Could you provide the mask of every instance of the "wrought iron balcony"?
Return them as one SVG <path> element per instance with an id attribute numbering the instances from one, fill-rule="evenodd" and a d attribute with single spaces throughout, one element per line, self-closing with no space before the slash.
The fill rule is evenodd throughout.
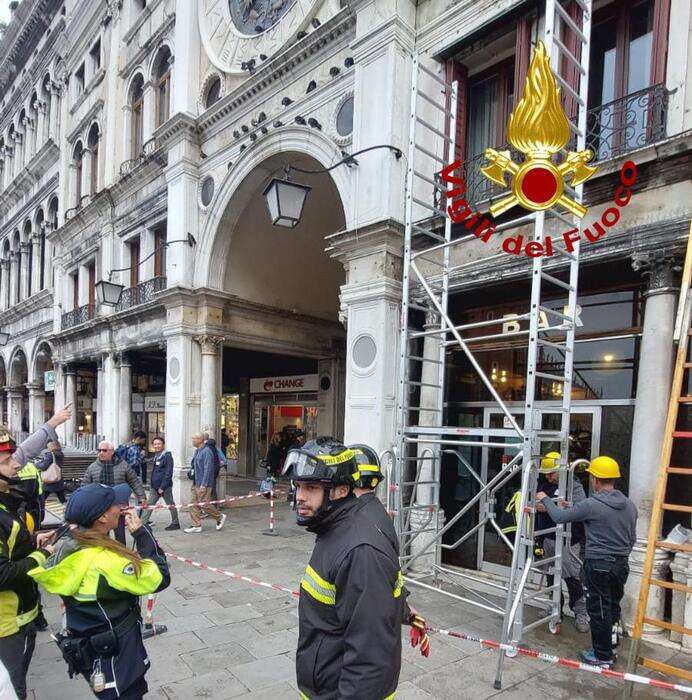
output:
<path id="1" fill-rule="evenodd" d="M 152 138 L 145 142 L 140 153 L 135 157 L 120 164 L 120 177 L 123 178 L 129 175 L 141 165 L 151 160 L 155 159 L 159 160 L 161 155 L 159 147 L 155 138 Z"/>
<path id="2" fill-rule="evenodd" d="M 166 289 L 166 277 L 156 277 L 129 288 L 125 288 L 121 293 L 120 299 L 116 307 L 116 311 L 123 311 L 127 309 L 147 303 L 153 300 L 153 295 Z"/>
<path id="3" fill-rule="evenodd" d="M 630 151 L 658 142 L 666 137 L 666 124 L 669 94 L 663 84 L 658 84 L 589 110 L 587 114 L 587 125 L 586 146 L 594 152 L 593 162 L 619 157 Z M 489 163 L 483 153 L 468 158 L 455 174 L 463 178 L 466 184 L 465 200 L 477 208 L 493 199 L 507 194 L 507 189 L 503 189 L 490 181 L 481 173 L 481 168 Z M 520 162 L 523 158 L 522 154 L 510 150 L 513 161 Z M 436 192 L 435 201 L 437 207 L 442 208 L 441 192 Z M 574 138 L 567 148 L 575 149 Z M 496 147 L 496 150 L 509 150 L 507 146 Z"/>
<path id="4" fill-rule="evenodd" d="M 73 310 L 62 314 L 61 321 L 61 327 L 63 331 L 91 320 L 95 318 L 95 304 L 87 304 Z"/>

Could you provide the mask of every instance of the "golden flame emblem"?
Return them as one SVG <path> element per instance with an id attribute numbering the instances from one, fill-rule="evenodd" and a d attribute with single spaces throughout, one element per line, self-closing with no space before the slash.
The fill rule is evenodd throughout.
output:
<path id="1" fill-rule="evenodd" d="M 538 42 L 533 54 L 525 83 L 524 94 L 510 116 L 508 124 L 508 140 L 513 147 L 525 154 L 526 160 L 519 165 L 511 159 L 509 151 L 497 151 L 489 147 L 484 154 L 490 164 L 480 170 L 490 180 L 506 189 L 505 173 L 509 173 L 511 177 L 510 185 L 512 193 L 490 206 L 490 212 L 495 218 L 517 204 L 531 211 L 541 211 L 560 204 L 580 218 L 585 215 L 587 209 L 564 193 L 564 178 L 571 174 L 571 186 L 575 187 L 590 178 L 598 169 L 585 164 L 593 158 L 592 150 L 569 151 L 564 161 L 558 165 L 553 162 L 552 157 L 566 146 L 570 138 L 570 127 L 560 101 L 560 91 L 550 67 L 549 59 L 543 42 Z"/>

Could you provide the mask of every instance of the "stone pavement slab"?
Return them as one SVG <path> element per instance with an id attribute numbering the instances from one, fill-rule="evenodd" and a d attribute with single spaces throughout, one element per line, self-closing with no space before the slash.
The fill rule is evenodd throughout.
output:
<path id="1" fill-rule="evenodd" d="M 297 600 L 286 593 L 253 585 L 171 560 L 172 585 L 157 596 L 154 612 L 155 621 L 167 625 L 168 632 L 145 642 L 153 665 L 146 677 L 151 691 L 147 697 L 165 700 L 242 698 L 246 700 L 280 700 L 298 697 L 295 681 L 295 651 L 297 643 Z M 616 698 L 623 686 L 614 680 L 522 658 L 507 659 L 502 690 L 493 688 L 497 653 L 480 647 L 478 643 L 435 634 L 431 635 L 432 655 L 426 659 L 408 645 L 408 629 L 402 631 L 403 657 L 397 700 L 435 700 L 501 698 L 516 699 Z M 315 538 L 294 524 L 294 515 L 283 502 L 277 503 L 277 527 L 280 537 L 268 538 L 260 534 L 267 524 L 267 503 L 263 503 L 225 510 L 230 515 L 224 530 L 216 532 L 208 520 L 201 535 L 164 531 L 168 515 L 162 512 L 153 513 L 154 531 L 166 550 L 207 564 L 297 589 Z M 470 605 L 413 586 L 410 601 L 432 624 L 490 639 L 500 638 L 501 618 Z M 81 700 L 93 697 L 84 679 L 69 680 L 57 647 L 46 633 L 39 633 L 28 680 L 34 700 Z M 578 634 L 567 617 L 558 637 L 541 627 L 529 634 L 525 645 L 573 659 L 577 650 L 588 646 L 588 635 Z M 50 626 L 59 627 L 61 615 L 57 597 L 45 596 L 44 605 Z M 674 694 L 645 687 L 637 691 L 634 697 L 673 698 Z M 657 647 L 653 652 L 656 658 L 669 659 L 676 651 Z M 248 493 L 256 485 L 244 482 L 234 485 L 235 493 Z M 619 656 L 626 660 L 628 646 L 625 640 Z M 689 663 L 690 655 L 682 655 L 677 664 Z M 181 522 L 188 525 L 188 514 L 182 513 Z"/>

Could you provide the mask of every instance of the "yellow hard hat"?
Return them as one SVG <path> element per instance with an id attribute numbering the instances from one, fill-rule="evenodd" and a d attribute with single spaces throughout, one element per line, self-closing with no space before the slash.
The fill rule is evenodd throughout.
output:
<path id="1" fill-rule="evenodd" d="M 585 470 L 595 477 L 601 479 L 609 479 L 620 478 L 621 476 L 619 465 L 617 461 L 610 457 L 606 456 L 598 456 L 590 462 L 589 467 Z"/>
<path id="2" fill-rule="evenodd" d="M 540 462 L 539 473 L 544 474 L 551 473 L 559 469 L 560 453 L 553 451 L 548 453 L 542 458 Z"/>

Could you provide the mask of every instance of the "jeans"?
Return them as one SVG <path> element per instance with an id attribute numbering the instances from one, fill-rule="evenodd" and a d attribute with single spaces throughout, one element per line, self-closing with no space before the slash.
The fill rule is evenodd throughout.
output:
<path id="1" fill-rule="evenodd" d="M 163 492 L 163 494 L 159 494 L 157 490 L 152 488 L 149 497 L 147 504 L 150 506 L 156 505 L 157 502 L 162 498 L 167 505 L 175 505 L 173 494 L 172 487 L 167 487 Z M 178 513 L 176 508 L 169 508 L 172 524 L 179 525 L 179 520 Z M 152 512 L 151 510 L 144 510 L 142 516 L 142 522 L 146 524 L 149 522 Z"/>
<path id="2" fill-rule="evenodd" d="M 613 656 L 612 645 L 612 626 L 621 619 L 620 603 L 624 593 L 624 588 L 629 572 L 627 556 L 610 556 L 597 559 L 586 559 L 584 565 L 586 598 L 587 610 L 589 615 L 593 648 L 597 658 L 603 660 L 612 660 Z"/>
<path id="3" fill-rule="evenodd" d="M 27 697 L 26 680 L 27 671 L 34 651 L 36 634 L 33 623 L 29 623 L 12 635 L 0 638 L 0 659 L 6 668 L 15 691 L 19 700 L 23 700 Z"/>

